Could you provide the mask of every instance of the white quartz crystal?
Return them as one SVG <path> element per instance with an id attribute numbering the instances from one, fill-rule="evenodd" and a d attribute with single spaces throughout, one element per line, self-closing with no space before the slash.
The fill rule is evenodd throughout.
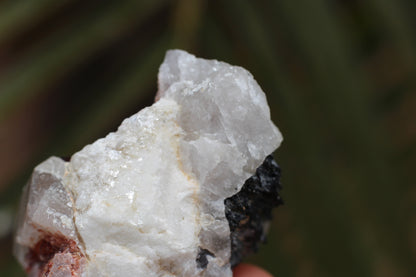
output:
<path id="1" fill-rule="evenodd" d="M 230 254 L 230 232 L 224 209 L 224 200 L 239 191 L 244 183 L 267 156 L 278 147 L 282 139 L 281 135 L 270 119 L 270 114 L 265 95 L 250 73 L 244 69 L 214 60 L 204 60 L 180 50 L 168 51 L 159 73 L 159 89 L 156 103 L 123 121 L 118 130 L 97 141 L 74 154 L 69 162 L 53 157 L 36 167 L 28 186 L 16 239 L 15 253 L 31 276 L 90 276 L 147 276 L 232 276 L 229 262 Z M 56 235 L 67 239 L 77 247 L 62 247 L 43 262 L 35 261 L 40 240 L 47 240 Z M 199 268 L 195 260 L 201 248 L 210 252 L 207 268 Z M 28 261 L 29 257 L 35 257 L 34 261 Z M 60 266 L 66 270 L 54 270 Z"/>

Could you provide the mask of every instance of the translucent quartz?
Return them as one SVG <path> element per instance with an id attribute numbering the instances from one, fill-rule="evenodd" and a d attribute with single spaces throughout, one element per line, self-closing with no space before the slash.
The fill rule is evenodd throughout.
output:
<path id="1" fill-rule="evenodd" d="M 224 211 L 224 200 L 238 192 L 246 179 L 253 175 L 256 169 L 281 143 L 282 137 L 276 126 L 270 121 L 270 113 L 264 93 L 248 71 L 242 68 L 214 60 L 204 60 L 180 50 L 168 51 L 158 75 L 159 89 L 155 104 L 124 120 L 116 132 L 112 133 L 75 153 L 68 163 L 54 156 L 36 167 L 26 189 L 15 246 L 15 252 L 20 262 L 32 276 L 70 277 L 75 276 L 232 276 L 230 265 L 230 230 Z M 211 253 L 207 257 L 208 263 L 205 268 L 198 267 L 196 260 L 201 250 Z"/>

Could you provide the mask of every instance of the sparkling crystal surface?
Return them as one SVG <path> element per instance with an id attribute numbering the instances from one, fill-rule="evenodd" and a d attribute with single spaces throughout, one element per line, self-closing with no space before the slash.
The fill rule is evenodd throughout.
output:
<path id="1" fill-rule="evenodd" d="M 27 187 L 16 238 L 15 254 L 31 276 L 232 276 L 230 261 L 231 250 L 230 229 L 225 213 L 224 200 L 239 192 L 246 180 L 255 173 L 266 157 L 278 147 L 282 139 L 281 134 L 270 119 L 270 113 L 264 93 L 247 70 L 218 61 L 200 59 L 181 50 L 168 51 L 158 75 L 159 89 L 155 104 L 124 120 L 116 132 L 112 133 L 75 153 L 67 163 L 53 156 L 36 168 Z M 41 255 L 35 249 L 44 241 L 55 252 Z"/>

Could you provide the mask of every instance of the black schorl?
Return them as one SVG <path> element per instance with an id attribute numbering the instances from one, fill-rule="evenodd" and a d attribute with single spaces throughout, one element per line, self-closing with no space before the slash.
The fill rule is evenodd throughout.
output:
<path id="1" fill-rule="evenodd" d="M 272 208 L 284 203 L 279 194 L 281 189 L 280 178 L 281 172 L 279 166 L 270 154 L 265 160 L 262 165 L 257 168 L 255 175 L 246 180 L 241 190 L 236 194 L 224 200 L 226 217 L 229 223 L 231 234 L 231 258 L 230 262 L 232 267 L 240 263 L 244 257 L 253 252 L 257 251 L 260 244 L 266 240 L 266 234 L 265 225 L 272 219 Z"/>
<path id="2" fill-rule="evenodd" d="M 206 268 L 208 264 L 208 260 L 207 256 L 211 256 L 214 257 L 213 252 L 212 254 L 209 250 L 200 248 L 199 251 L 198 255 L 196 260 L 198 268 Z"/>

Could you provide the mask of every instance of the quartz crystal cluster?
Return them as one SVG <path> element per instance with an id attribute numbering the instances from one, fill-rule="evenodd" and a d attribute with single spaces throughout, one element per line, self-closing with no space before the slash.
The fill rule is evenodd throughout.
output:
<path id="1" fill-rule="evenodd" d="M 204 60 L 180 50 L 172 50 L 167 53 L 158 75 L 159 88 L 155 103 L 123 121 L 118 130 L 75 153 L 68 162 L 53 156 L 36 167 L 24 192 L 15 242 L 15 254 L 30 276 L 66 277 L 127 276 L 216 276 L 232 276 L 231 267 L 238 263 L 245 254 L 255 249 L 265 234 L 265 226 L 270 217 L 271 208 L 279 204 L 280 171 L 270 154 L 278 147 L 282 140 L 280 132 L 270 119 L 270 114 L 265 95 L 250 73 L 242 68 L 214 60 Z"/>

